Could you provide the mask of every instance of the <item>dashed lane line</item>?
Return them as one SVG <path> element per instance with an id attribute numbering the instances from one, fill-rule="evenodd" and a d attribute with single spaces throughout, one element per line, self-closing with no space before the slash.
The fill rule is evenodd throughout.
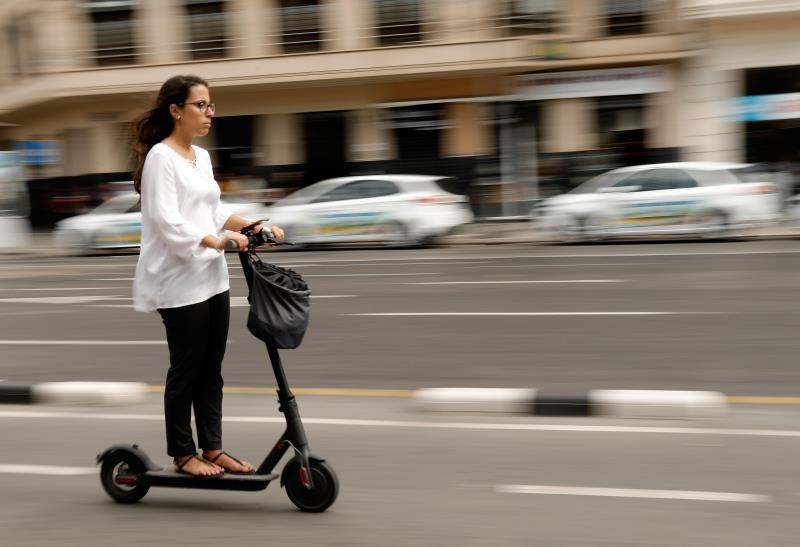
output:
<path id="1" fill-rule="evenodd" d="M 48 287 L 46 288 L 4 288 L 0 289 L 0 291 L 67 291 L 73 291 L 96 290 L 109 290 L 109 287 Z"/>
<path id="2" fill-rule="evenodd" d="M 63 345 L 86 346 L 104 346 L 127 345 L 167 345 L 166 340 L 15 340 L 0 340 L 0 345 L 44 346 Z"/>
<path id="3" fill-rule="evenodd" d="M 608 488 L 563 486 L 541 485 L 515 485 L 499 485 L 495 487 L 495 492 L 510 494 L 529 494 L 607 497 L 666 500 L 712 501 L 721 502 L 767 503 L 772 501 L 771 497 L 766 495 L 742 493 L 698 491 L 662 490 L 642 489 Z"/>
<path id="4" fill-rule="evenodd" d="M 398 285 L 461 285 L 484 284 L 551 284 L 574 283 L 592 284 L 609 283 L 621 283 L 628 282 L 628 280 L 612 279 L 578 279 L 574 280 L 511 280 L 477 281 L 448 281 L 426 282 L 414 282 L 394 283 Z"/>
<path id="5" fill-rule="evenodd" d="M 37 475 L 60 476 L 69 476 L 92 475 L 99 474 L 98 467 L 75 467 L 63 466 L 41 465 L 19 464 L 0 464 L 0 474 L 14 474 Z"/>
<path id="6" fill-rule="evenodd" d="M 117 295 L 103 296 L 95 296 L 83 295 L 81 296 L 71 296 L 29 297 L 0 298 L 0 303 L 42 304 L 84 304 L 97 301 L 120 300 L 128 299 Z"/>
<path id="7" fill-rule="evenodd" d="M 383 316 L 416 317 L 430 316 L 435 317 L 470 317 L 487 316 L 510 317 L 517 316 L 550 317 L 595 316 L 664 316 L 687 315 L 717 315 L 730 314 L 734 312 L 718 312 L 714 311 L 704 312 L 647 311 L 609 312 L 607 312 L 384 312 L 340 314 L 344 316 L 365 316 L 378 317 Z"/>

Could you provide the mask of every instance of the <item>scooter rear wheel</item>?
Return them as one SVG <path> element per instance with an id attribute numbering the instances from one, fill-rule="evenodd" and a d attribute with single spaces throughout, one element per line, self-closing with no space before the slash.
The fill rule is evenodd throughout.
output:
<path id="1" fill-rule="evenodd" d="M 120 452 L 111 454 L 105 458 L 102 465 L 100 475 L 102 485 L 107 494 L 116 502 L 124 504 L 136 503 L 146 495 L 150 487 L 139 479 L 139 474 L 144 471 L 144 466 L 140 460 L 131 454 Z"/>
<path id="2" fill-rule="evenodd" d="M 313 484 L 313 489 L 307 489 L 303 484 L 300 474 L 300 464 L 295 460 L 291 460 L 284 468 L 282 475 L 282 483 L 285 487 L 287 495 L 294 505 L 304 512 L 323 512 L 334 503 L 338 495 L 339 485 L 337 476 L 332 467 L 323 461 L 310 460 L 310 472 Z"/>

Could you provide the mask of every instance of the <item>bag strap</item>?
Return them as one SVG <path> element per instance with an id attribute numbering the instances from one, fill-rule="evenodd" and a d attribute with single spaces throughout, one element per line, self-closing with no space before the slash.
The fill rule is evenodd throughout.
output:
<path id="1" fill-rule="evenodd" d="M 257 254 L 255 250 L 253 249 L 248 252 L 248 259 L 250 262 L 251 266 L 263 266 L 263 263 L 261 259 Z"/>

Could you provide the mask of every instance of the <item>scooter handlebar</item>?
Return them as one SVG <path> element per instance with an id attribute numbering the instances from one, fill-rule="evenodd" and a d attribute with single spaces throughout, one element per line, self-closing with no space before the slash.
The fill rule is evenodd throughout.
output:
<path id="1" fill-rule="evenodd" d="M 251 250 L 263 245 L 269 245 L 273 246 L 278 245 L 291 245 L 291 243 L 277 241 L 271 231 L 265 228 L 258 232 L 254 232 L 252 227 L 248 226 L 239 233 L 248 237 L 248 249 Z M 228 240 L 225 244 L 224 249 L 227 251 L 235 251 L 239 249 L 237 242 L 234 240 Z"/>

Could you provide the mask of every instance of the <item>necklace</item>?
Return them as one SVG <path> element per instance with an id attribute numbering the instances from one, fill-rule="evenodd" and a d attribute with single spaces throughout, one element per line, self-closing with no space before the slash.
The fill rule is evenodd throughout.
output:
<path id="1" fill-rule="evenodd" d="M 168 144 L 164 143 L 175 153 L 190 164 L 193 168 L 197 168 L 197 158 L 196 153 L 193 155 L 196 156 L 192 159 L 189 158 L 184 154 L 179 151 Z M 190 150 L 193 152 L 195 150 Z"/>

